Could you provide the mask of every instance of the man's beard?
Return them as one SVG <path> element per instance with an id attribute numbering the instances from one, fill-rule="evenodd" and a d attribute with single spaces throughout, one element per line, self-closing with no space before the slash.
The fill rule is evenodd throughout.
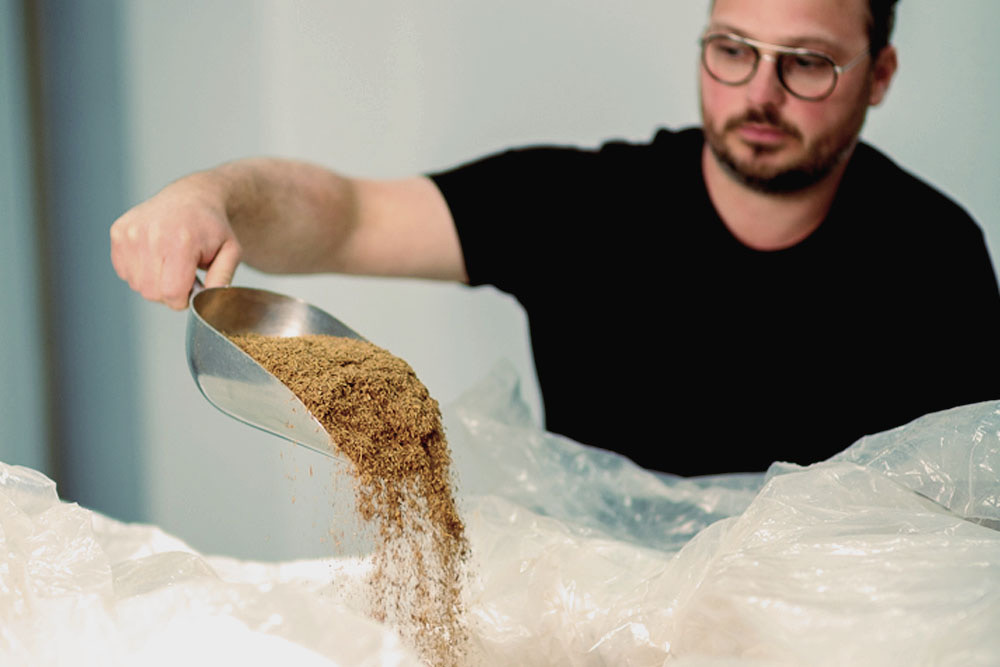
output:
<path id="1" fill-rule="evenodd" d="M 746 123 L 770 125 L 786 133 L 791 139 L 801 142 L 803 138 L 798 128 L 782 119 L 777 111 L 769 108 L 751 110 L 726 122 L 721 132 L 717 132 L 709 117 L 703 112 L 705 138 L 717 161 L 729 175 L 749 188 L 761 192 L 773 194 L 785 194 L 797 192 L 811 187 L 825 178 L 851 154 L 864 120 L 866 108 L 862 105 L 844 127 L 815 139 L 803 157 L 794 163 L 775 166 L 764 164 L 755 164 L 753 159 L 741 162 L 727 147 L 725 141 L 726 134 Z M 768 146 L 749 146 L 754 158 L 773 152 Z"/>

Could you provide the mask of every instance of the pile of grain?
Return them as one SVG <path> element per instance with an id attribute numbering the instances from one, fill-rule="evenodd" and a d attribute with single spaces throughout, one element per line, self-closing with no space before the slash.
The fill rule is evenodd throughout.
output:
<path id="1" fill-rule="evenodd" d="M 372 616 L 393 626 L 430 664 L 459 665 L 467 640 L 460 595 L 467 548 L 462 523 L 453 498 L 449 452 L 438 405 L 405 361 L 370 343 L 353 339 L 317 335 L 283 338 L 247 334 L 231 337 L 233 341 L 292 390 L 330 434 L 334 444 L 353 464 L 356 475 L 356 495 L 360 517 L 377 526 L 373 570 L 369 585 Z"/>

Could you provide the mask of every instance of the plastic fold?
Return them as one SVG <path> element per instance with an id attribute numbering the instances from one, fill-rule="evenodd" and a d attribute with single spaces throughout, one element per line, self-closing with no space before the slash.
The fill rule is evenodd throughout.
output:
<path id="1" fill-rule="evenodd" d="M 767 472 L 685 479 L 645 471 L 619 456 L 547 433 L 534 424 L 519 396 L 514 372 L 504 365 L 444 412 L 471 553 L 464 596 L 470 635 L 470 665 L 996 665 L 1000 658 L 1000 403 L 977 404 L 932 414 L 890 431 L 865 437 L 828 461 L 804 468 L 777 462 Z M 370 562 L 363 556 L 265 564 L 200 553 L 154 526 L 126 524 L 59 499 L 54 483 L 37 471 L 0 463 L 0 665 L 178 665 L 183 664 L 420 665 L 392 629 L 364 616 L 364 577 Z M 650 446 L 683 447 L 685 443 L 663 442 Z"/>

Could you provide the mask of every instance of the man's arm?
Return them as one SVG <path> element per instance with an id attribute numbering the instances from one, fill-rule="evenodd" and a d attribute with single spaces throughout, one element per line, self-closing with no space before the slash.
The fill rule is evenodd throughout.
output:
<path id="1" fill-rule="evenodd" d="M 240 261 L 263 271 L 275 273 L 333 272 L 393 276 L 406 276 L 467 281 L 461 246 L 447 205 L 434 183 L 423 177 L 384 181 L 347 178 L 313 164 L 277 159 L 257 158 L 237 161 L 181 178 L 121 216 L 111 227 L 111 260 L 118 274 L 146 298 L 180 310 L 184 308 L 198 268 L 206 269 L 206 286 L 228 285 Z"/>

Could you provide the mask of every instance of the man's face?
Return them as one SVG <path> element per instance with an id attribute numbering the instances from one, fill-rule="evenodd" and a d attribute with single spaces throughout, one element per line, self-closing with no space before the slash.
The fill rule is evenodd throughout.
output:
<path id="1" fill-rule="evenodd" d="M 823 178 L 849 154 L 862 127 L 869 104 L 877 102 L 872 93 L 870 61 L 866 56 L 858 65 L 841 74 L 832 95 L 820 101 L 806 101 L 792 96 L 779 82 L 775 62 L 762 58 L 751 81 L 734 87 L 714 80 L 702 66 L 700 77 L 702 114 L 706 141 L 725 170 L 750 187 L 764 191 L 785 192 L 804 188 Z M 715 0 L 708 31 L 729 33 L 775 45 L 806 48 L 826 54 L 841 66 L 867 48 L 867 0 Z"/>

